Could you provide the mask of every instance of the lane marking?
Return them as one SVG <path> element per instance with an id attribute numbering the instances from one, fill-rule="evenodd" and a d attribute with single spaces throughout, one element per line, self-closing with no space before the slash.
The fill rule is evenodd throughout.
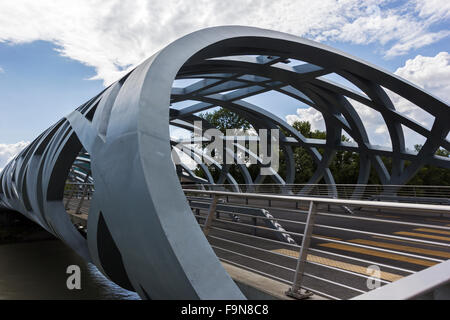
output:
<path id="1" fill-rule="evenodd" d="M 444 246 L 435 244 L 420 243 L 413 241 L 410 240 L 396 239 L 386 237 L 378 236 L 370 236 L 373 238 L 384 240 L 392 241 L 397 242 L 403 242 L 418 245 L 430 247 L 442 248 Z"/>
<path id="2" fill-rule="evenodd" d="M 340 261 L 326 258 L 309 254 L 307 255 L 307 261 L 322 264 L 328 266 L 337 268 L 369 276 L 373 274 L 370 272 L 368 272 L 367 267 L 365 267 Z M 396 274 L 382 271 L 380 273 L 380 278 L 384 280 L 393 282 L 402 278 L 404 276 Z M 298 258 L 299 252 L 293 250 L 285 249 L 276 249 L 271 251 Z"/>
<path id="3" fill-rule="evenodd" d="M 327 243 L 323 244 L 318 245 L 330 248 L 353 252 L 357 253 L 389 259 L 397 261 L 401 261 L 424 266 L 432 266 L 438 263 L 435 262 L 404 256 L 402 255 L 384 252 L 377 251 L 372 249 L 361 248 L 348 245 L 333 243 Z"/>
<path id="4" fill-rule="evenodd" d="M 341 239 L 339 238 L 328 236 L 313 234 L 314 237 L 319 237 L 327 239 L 336 240 L 340 241 Z M 316 239 L 319 240 L 321 239 Z"/>
<path id="5" fill-rule="evenodd" d="M 404 235 L 408 236 L 426 238 L 433 239 L 437 240 L 450 241 L 450 237 L 445 237 L 441 236 L 431 235 L 421 233 L 409 232 L 405 232 L 401 231 L 399 232 L 394 232 L 394 234 L 400 235 Z"/>
<path id="6" fill-rule="evenodd" d="M 414 247 L 402 245 L 388 243 L 368 240 L 362 239 L 352 239 L 354 240 L 349 240 L 349 242 L 367 245 L 391 249 L 400 250 L 408 252 L 417 253 L 428 255 L 436 256 L 444 258 L 450 259 L 450 252 L 447 252 L 435 250 L 425 249 Z"/>
<path id="7" fill-rule="evenodd" d="M 450 231 L 439 230 L 435 229 L 425 228 L 418 228 L 416 229 L 413 230 L 415 231 L 425 232 L 434 233 L 446 235 L 450 235 Z"/>

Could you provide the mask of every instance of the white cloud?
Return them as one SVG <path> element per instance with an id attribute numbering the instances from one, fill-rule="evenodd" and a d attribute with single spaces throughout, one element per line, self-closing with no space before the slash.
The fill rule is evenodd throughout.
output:
<path id="1" fill-rule="evenodd" d="M 315 109 L 311 107 L 307 108 L 301 108 L 297 109 L 297 114 L 295 115 L 287 115 L 286 117 L 286 121 L 290 124 L 292 125 L 295 121 L 307 121 L 311 124 L 311 128 L 313 131 L 316 130 L 325 131 L 325 122 L 324 122 L 322 114 Z"/>
<path id="2" fill-rule="evenodd" d="M 338 30 L 327 30 L 322 33 L 323 39 L 348 42 L 359 44 L 378 43 L 382 45 L 390 44 L 390 47 L 384 53 L 386 57 L 396 56 L 405 54 L 411 51 L 436 42 L 450 35 L 450 31 L 446 29 L 434 32 L 430 31 L 430 26 L 436 22 L 448 19 L 450 16 L 449 2 L 437 0 L 432 2 L 422 1 L 416 1 L 414 10 L 409 9 L 401 6 L 393 9 L 381 10 L 379 6 L 368 6 L 366 11 L 368 14 L 357 17 L 352 21 L 346 23 Z M 417 16 L 417 11 L 419 14 L 419 19 Z"/>
<path id="3" fill-rule="evenodd" d="M 5 73 L 4 69 L 0 66 L 0 73 Z"/>
<path id="4" fill-rule="evenodd" d="M 419 48 L 436 42 L 440 40 L 449 36 L 450 32 L 449 30 L 442 30 L 442 31 L 431 33 L 424 33 L 414 32 L 405 38 L 394 45 L 386 52 L 386 56 L 388 57 L 402 55 L 407 53 L 411 50 Z"/>
<path id="5" fill-rule="evenodd" d="M 440 52 L 434 57 L 426 57 L 419 55 L 412 59 L 407 60 L 404 66 L 396 70 L 395 73 L 431 93 L 442 100 L 446 102 L 450 101 L 450 54 L 447 52 Z M 390 92 L 389 94 L 397 109 L 401 112 L 420 123 L 427 128 L 430 129 L 433 123 L 434 119 L 431 115 L 420 109 L 406 100 Z"/>
<path id="6" fill-rule="evenodd" d="M 437 97 L 447 103 L 450 103 L 450 54 L 447 52 L 441 52 L 433 57 L 427 57 L 419 55 L 412 59 L 407 60 L 404 66 L 396 70 L 395 73 L 424 89 Z M 434 122 L 434 117 L 406 100 L 393 93 L 389 93 L 391 99 L 399 111 L 418 122 L 430 130 Z M 405 130 L 405 135 L 406 143 L 411 146 L 417 143 L 422 144 L 425 139 L 409 130 Z"/>
<path id="7" fill-rule="evenodd" d="M 421 18 L 426 18 L 435 21 L 443 19 L 450 18 L 450 1 L 434 0 L 415 0 L 416 10 Z"/>
<path id="8" fill-rule="evenodd" d="M 447 52 L 441 52 L 433 57 L 426 57 L 419 55 L 412 59 L 407 60 L 404 66 L 395 71 L 396 74 L 417 85 L 446 102 L 450 101 L 450 54 Z M 378 112 L 371 109 L 357 102 L 350 100 L 357 111 L 366 127 L 369 137 L 370 143 L 386 146 L 391 146 L 391 144 L 386 125 Z M 396 109 L 404 115 L 422 124 L 425 128 L 430 129 L 434 121 L 434 117 L 411 103 L 407 100 L 389 91 L 387 91 Z M 290 123 L 296 120 L 309 121 L 313 130 L 324 130 L 323 119 L 319 111 L 311 108 L 297 110 L 297 115 L 287 115 L 286 120 Z M 413 149 L 414 144 L 421 144 L 425 141 L 421 136 L 406 128 L 404 131 L 407 148 Z"/>
<path id="9" fill-rule="evenodd" d="M 14 144 L 0 144 L 0 171 L 2 171 L 5 165 L 11 160 L 22 150 L 30 143 L 22 141 Z"/>
<path id="10" fill-rule="evenodd" d="M 48 0 L 18 0 L 14 1 L 1 1 L 0 6 L 0 42 L 22 43 L 37 40 L 50 41 L 58 45 L 61 54 L 95 68 L 97 73 L 95 79 L 102 79 L 107 83 L 117 80 L 122 74 L 170 42 L 183 35 L 205 27 L 229 24 L 248 25 L 278 30 L 318 40 L 342 41 L 361 44 L 376 43 L 382 45 L 387 56 L 401 54 L 439 40 L 448 35 L 448 29 L 437 30 L 430 28 L 450 17 L 448 1 L 416 1 L 412 6 L 408 2 L 369 0 L 365 1 L 351 0 L 294 1 L 290 0 L 235 0 L 221 1 L 199 0 L 138 0 L 134 1 L 104 0 L 53 1 Z"/>
<path id="11" fill-rule="evenodd" d="M 426 90 L 430 91 L 445 101 L 450 101 L 450 54 L 447 52 L 440 52 L 434 57 L 427 57 L 420 55 L 406 61 L 404 66 L 396 70 L 395 73 L 399 76 L 404 78 Z"/>

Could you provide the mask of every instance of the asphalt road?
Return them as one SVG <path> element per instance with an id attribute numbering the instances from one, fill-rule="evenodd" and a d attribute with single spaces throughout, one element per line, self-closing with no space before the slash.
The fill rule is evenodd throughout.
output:
<path id="1" fill-rule="evenodd" d="M 355 211 L 351 215 L 338 208 L 329 208 L 336 216 L 316 215 L 313 235 L 323 239 L 312 238 L 306 266 L 303 285 L 319 292 L 341 299 L 348 299 L 377 286 L 386 284 L 450 258 L 450 216 L 444 217 L 439 215 L 413 214 L 402 212 Z M 294 246 L 289 246 L 277 233 L 265 228 L 264 220 L 257 219 L 257 229 L 253 228 L 254 219 L 244 216 L 240 217 L 239 225 L 233 222 L 230 216 L 222 213 L 219 219 L 215 219 L 208 239 L 219 257 L 266 274 L 292 282 L 295 273 L 299 248 Z M 254 202 L 250 205 L 266 208 L 278 221 L 286 231 L 303 234 L 306 213 L 293 207 L 282 209 L 269 207 L 267 202 Z M 368 281 L 367 277 L 372 274 L 367 268 L 373 265 L 378 266 L 381 282 Z M 405 222 L 429 225 L 425 226 L 406 225 L 392 222 Z M 302 237 L 294 234 L 293 239 L 301 245 Z M 320 213 L 330 213 L 327 206 L 319 208 Z M 206 216 L 208 210 L 199 210 L 198 214 Z M 356 219 L 357 217 L 375 219 L 380 221 Z M 271 204 L 277 207 L 288 206 L 280 203 Z M 283 218 L 294 222 L 281 221 Z M 438 230 L 428 226 L 438 226 Z M 226 229 L 235 233 L 216 229 Z M 362 231 L 358 233 L 347 229 Z M 354 260 L 349 257 L 367 261 Z M 206 220 L 199 219 L 201 224 Z M 398 238 L 388 238 L 393 235 Z"/>
<path id="2" fill-rule="evenodd" d="M 348 299 L 368 291 L 374 286 L 386 284 L 450 258 L 450 214 L 443 216 L 436 214 L 397 212 L 361 211 L 353 210 L 353 214 L 348 214 L 339 207 L 320 206 L 316 217 L 305 272 L 302 284 L 316 292 L 340 299 Z M 286 231 L 290 232 L 297 245 L 289 245 L 280 234 L 268 228 L 263 219 L 256 219 L 256 224 L 258 228 L 254 228 L 255 219 L 249 216 L 240 215 L 239 223 L 234 222 L 229 214 L 221 213 L 219 218 L 214 220 L 208 238 L 219 258 L 291 283 L 294 277 L 305 222 L 307 205 L 297 207 L 292 203 L 285 203 L 250 200 L 249 206 L 266 209 Z M 197 220 L 204 224 L 210 199 L 202 199 L 204 209 L 196 210 L 193 202 L 194 213 L 203 217 Z M 381 282 L 368 281 L 368 277 L 372 275 L 368 269 L 369 265 L 379 267 Z M 228 205 L 246 205 L 243 200 L 229 199 Z M 82 204 L 81 213 L 88 212 L 89 200 Z M 72 201 L 70 213 L 78 206 L 78 201 Z M 423 224 L 427 226 L 406 225 L 393 222 Z M 377 219 L 375 221 L 355 218 Z M 332 216 L 319 213 L 332 213 Z"/>

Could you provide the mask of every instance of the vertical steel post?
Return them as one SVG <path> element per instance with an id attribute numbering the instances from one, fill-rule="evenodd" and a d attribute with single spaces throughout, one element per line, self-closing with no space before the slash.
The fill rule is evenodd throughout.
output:
<path id="1" fill-rule="evenodd" d="M 71 186 L 71 191 L 69 197 L 66 202 L 65 207 L 66 210 L 69 210 L 69 205 L 72 199 L 75 192 L 75 189 L 76 185 L 74 184 L 70 184 Z"/>
<path id="2" fill-rule="evenodd" d="M 88 190 L 89 186 L 90 185 L 86 184 L 84 186 L 82 195 L 77 207 L 76 211 L 74 212 L 77 214 L 79 214 L 85 198 L 87 193 L 87 188 Z"/>
<path id="3" fill-rule="evenodd" d="M 209 209 L 208 215 L 205 222 L 203 229 L 203 231 L 206 237 L 209 234 L 212 222 L 214 219 L 217 204 L 219 196 L 218 195 L 214 195 L 214 196 Z"/>
<path id="4" fill-rule="evenodd" d="M 315 217 L 317 209 L 317 205 L 311 200 L 304 232 L 300 251 L 295 274 L 292 287 L 285 294 L 296 299 L 304 299 L 312 295 L 312 293 L 308 291 L 303 291 L 302 293 L 301 287 L 305 265 L 307 261 L 307 254 L 310 244 L 314 225 Z"/>
<path id="5" fill-rule="evenodd" d="M 75 214 L 78 214 L 80 210 L 87 192 L 89 177 L 91 173 L 91 170 L 89 170 L 86 175 L 83 184 L 84 182 L 84 186 L 81 198 L 79 202 L 76 211 L 75 209 Z"/>

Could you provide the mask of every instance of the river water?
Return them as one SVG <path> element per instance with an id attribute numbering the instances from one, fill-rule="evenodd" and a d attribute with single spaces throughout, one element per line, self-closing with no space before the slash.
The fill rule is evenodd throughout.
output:
<path id="1" fill-rule="evenodd" d="M 0 299 L 83 299 L 88 300 L 92 299 L 109 300 L 138 300 L 139 296 L 135 293 L 122 289 L 104 277 L 94 265 L 86 263 L 76 254 L 59 240 L 33 242 L 0 245 Z M 68 290 L 66 283 L 69 276 L 66 272 L 69 265 L 78 265 L 81 270 L 81 289 Z"/>

